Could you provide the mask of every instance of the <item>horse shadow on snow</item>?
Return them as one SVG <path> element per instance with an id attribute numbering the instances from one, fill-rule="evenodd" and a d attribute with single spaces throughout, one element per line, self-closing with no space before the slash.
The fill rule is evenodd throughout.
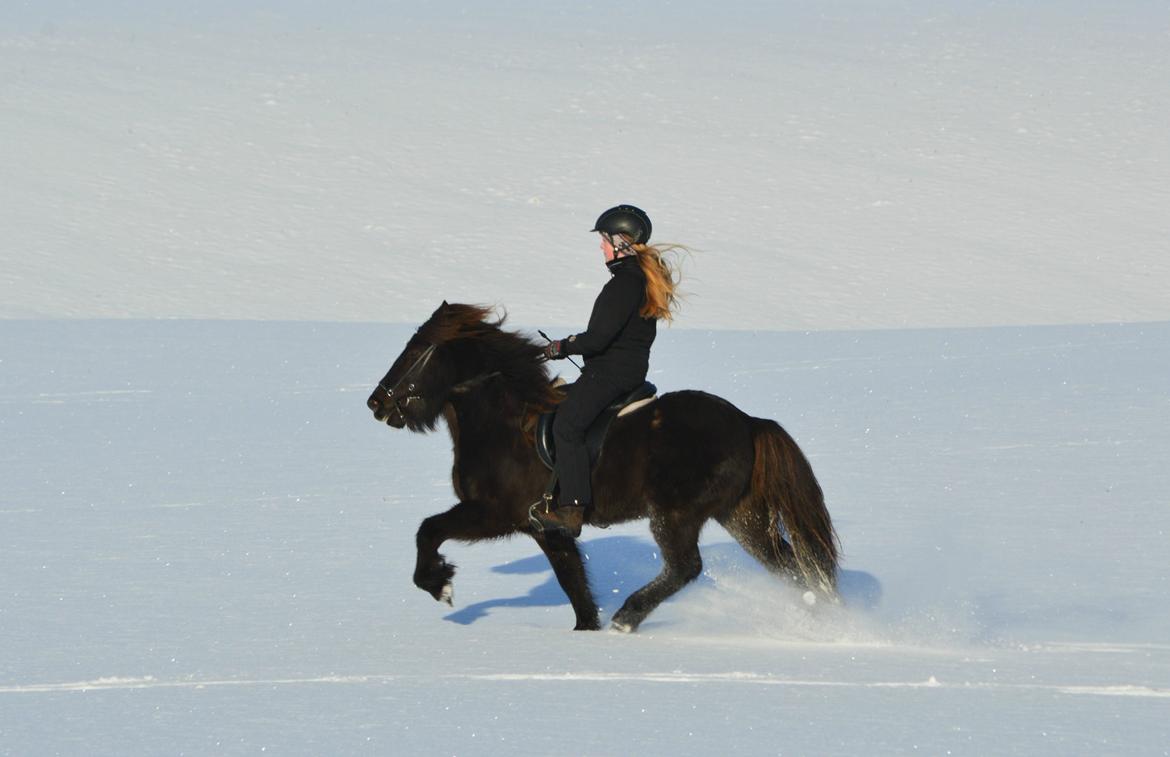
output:
<path id="1" fill-rule="evenodd" d="M 639 537 L 622 535 L 599 538 L 580 542 L 592 589 L 602 613 L 603 620 L 613 615 L 631 593 L 653 579 L 661 569 L 661 558 L 656 543 Z M 568 605 L 569 601 L 556 579 L 546 557 L 538 550 L 533 556 L 497 565 L 491 569 L 496 573 L 514 575 L 548 574 L 546 580 L 522 596 L 494 598 L 474 603 L 446 615 L 445 620 L 464 625 L 471 625 L 498 608 L 526 608 Z M 702 544 L 703 572 L 688 588 L 666 601 L 667 605 L 691 592 L 692 587 L 703 587 L 714 592 L 730 576 L 742 576 L 750 579 L 765 579 L 779 587 L 783 584 L 743 551 L 737 543 L 729 542 Z M 882 594 L 881 582 L 874 576 L 864 571 L 840 570 L 838 578 L 838 590 L 846 608 L 868 612 L 880 605 Z"/>

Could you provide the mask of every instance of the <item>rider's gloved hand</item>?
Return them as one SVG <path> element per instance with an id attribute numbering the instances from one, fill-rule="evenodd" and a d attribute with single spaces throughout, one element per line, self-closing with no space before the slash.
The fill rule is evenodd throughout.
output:
<path id="1" fill-rule="evenodd" d="M 562 345 L 563 340 L 552 340 L 544 347 L 544 353 L 547 360 L 557 360 L 566 358 L 567 354 Z"/>

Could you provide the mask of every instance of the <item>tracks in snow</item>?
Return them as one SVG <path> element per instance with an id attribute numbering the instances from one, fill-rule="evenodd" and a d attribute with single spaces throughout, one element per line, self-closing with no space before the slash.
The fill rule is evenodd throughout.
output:
<path id="1" fill-rule="evenodd" d="M 802 688 L 892 689 L 984 692 L 1022 691 L 1081 696 L 1127 697 L 1170 699 L 1170 689 L 1126 684 L 1097 685 L 940 681 L 933 676 L 924 681 L 861 681 L 798 679 L 753 673 L 733 672 L 695 674 L 675 672 L 653 673 L 580 672 L 559 674 L 529 673 L 476 674 L 432 676 L 364 675 L 253 679 L 194 679 L 160 680 L 153 677 L 111 677 L 75 682 L 0 685 L 0 694 L 8 695 L 155 689 L 183 689 L 196 690 L 218 688 L 307 686 L 314 685 L 379 685 L 447 681 L 511 683 L 515 682 L 594 683 L 713 684 Z"/>

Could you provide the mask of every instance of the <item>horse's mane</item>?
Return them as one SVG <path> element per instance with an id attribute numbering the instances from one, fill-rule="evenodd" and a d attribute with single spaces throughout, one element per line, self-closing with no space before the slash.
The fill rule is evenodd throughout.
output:
<path id="1" fill-rule="evenodd" d="M 440 345 L 464 339 L 474 342 L 490 364 L 484 367 L 503 375 L 510 391 L 526 408 L 526 415 L 548 411 L 562 399 L 561 392 L 550 383 L 543 356 L 543 348 L 522 334 L 502 329 L 507 316 L 493 307 L 463 304 L 444 304 L 418 329 L 418 336 L 431 344 Z"/>
<path id="2" fill-rule="evenodd" d="M 497 313 L 494 307 L 463 304 L 449 304 L 444 302 L 418 330 L 418 335 L 431 344 L 441 345 L 459 338 L 477 336 L 492 328 L 499 329 L 506 319 L 506 314 L 500 315 L 491 323 L 489 319 Z"/>

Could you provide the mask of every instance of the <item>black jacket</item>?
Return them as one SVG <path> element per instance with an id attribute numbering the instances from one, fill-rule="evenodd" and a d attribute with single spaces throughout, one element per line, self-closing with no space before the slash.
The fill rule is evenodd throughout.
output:
<path id="1" fill-rule="evenodd" d="M 639 316 L 639 311 L 645 301 L 646 278 L 636 257 L 630 256 L 608 262 L 607 266 L 612 274 L 595 301 L 586 331 L 570 337 L 562 343 L 566 353 L 583 355 L 585 359 L 585 372 L 603 375 L 632 388 L 644 381 L 647 373 L 650 348 L 656 336 L 656 319 Z"/>

